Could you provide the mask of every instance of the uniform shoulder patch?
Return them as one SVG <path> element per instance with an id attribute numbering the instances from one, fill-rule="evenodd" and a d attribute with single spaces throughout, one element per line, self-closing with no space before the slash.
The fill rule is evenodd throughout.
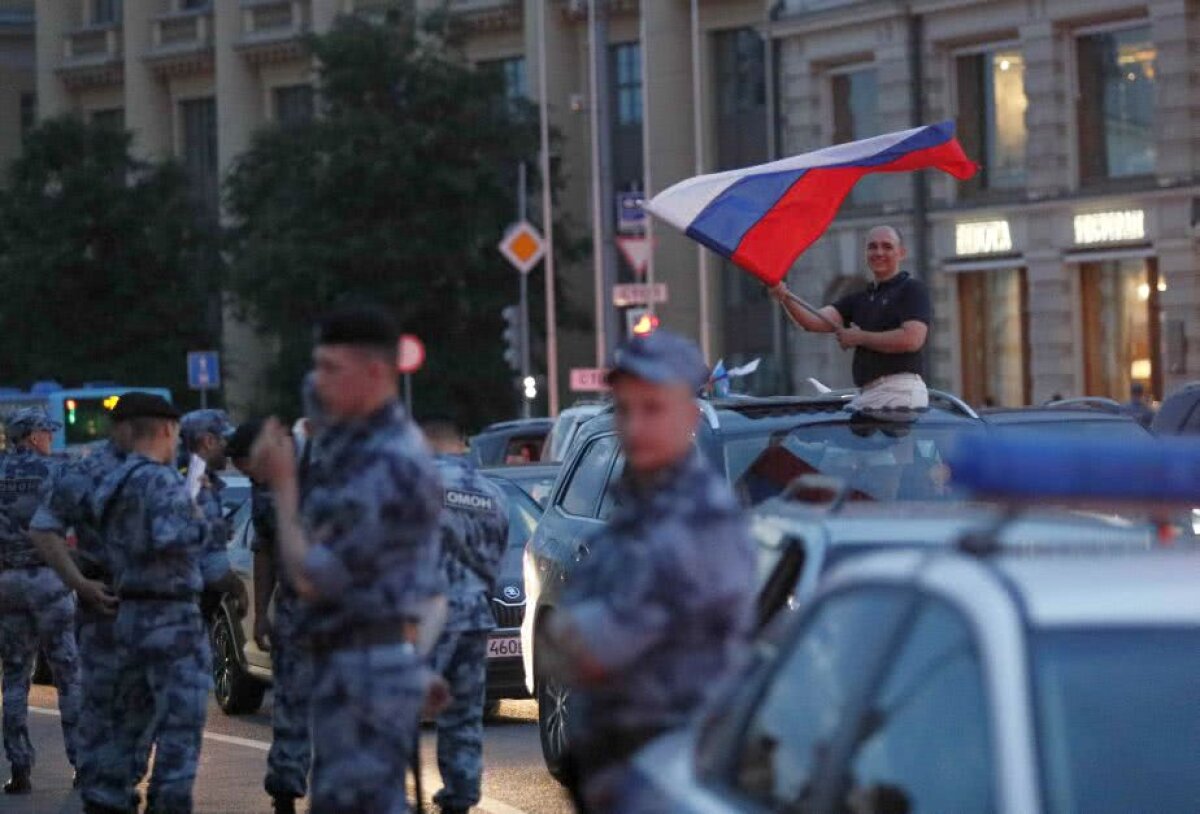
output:
<path id="1" fill-rule="evenodd" d="M 479 512 L 492 512 L 495 507 L 495 501 L 491 496 L 475 492 L 458 489 L 445 489 L 444 494 L 444 501 L 447 508 Z"/>

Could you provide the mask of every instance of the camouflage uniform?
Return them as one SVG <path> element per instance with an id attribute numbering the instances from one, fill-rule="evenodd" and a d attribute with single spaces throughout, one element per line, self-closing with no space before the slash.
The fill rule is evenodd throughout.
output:
<path id="1" fill-rule="evenodd" d="M 305 796 L 312 752 L 309 729 L 309 698 L 312 680 L 312 653 L 307 643 L 297 635 L 297 623 L 300 610 L 300 601 L 289 581 L 283 576 L 283 564 L 278 555 L 274 502 L 269 490 L 258 484 L 252 484 L 252 521 L 255 531 L 253 551 L 266 551 L 273 559 L 277 579 L 273 597 L 273 614 L 271 628 L 271 651 L 273 686 L 272 728 L 273 735 L 264 787 L 270 796 L 280 798 L 300 798 Z"/>
<path id="2" fill-rule="evenodd" d="M 31 528 L 65 537 L 69 529 L 74 529 L 76 540 L 75 558 L 84 577 L 101 581 L 111 588 L 114 584 L 111 557 L 107 551 L 89 500 L 107 474 L 120 467 L 125 458 L 125 453 L 111 442 L 64 468 L 56 479 L 31 522 Z M 82 699 L 78 728 L 78 764 L 81 786 L 86 789 L 95 781 L 92 769 L 96 758 L 110 748 L 113 741 L 110 717 L 105 712 L 113 705 L 118 665 L 114 624 L 115 618 L 81 602 L 76 611 L 76 630 L 78 642 Z M 138 751 L 140 758 L 130 769 L 137 779 L 147 762 L 151 739 L 148 731 Z M 142 703 L 149 704 L 151 699 L 145 698 Z"/>
<path id="3" fill-rule="evenodd" d="M 366 417 L 330 426 L 319 434 L 305 485 L 303 521 L 311 541 L 303 573 L 317 597 L 304 605 L 298 629 L 314 643 L 314 677 L 311 698 L 313 757 L 311 814 L 397 814 L 408 810 L 404 780 L 416 739 L 418 719 L 425 692 L 423 671 L 415 648 L 398 637 L 404 623 L 418 619 L 425 601 L 441 593 L 443 586 L 437 567 L 436 526 L 442 499 L 437 472 L 420 436 L 399 406 L 391 404 Z"/>
<path id="4" fill-rule="evenodd" d="M 756 559 L 744 515 L 726 480 L 693 448 L 682 460 L 659 472 L 639 475 L 627 469 L 616 488 L 615 511 L 589 546 L 591 554 L 570 574 L 560 609 L 589 657 L 603 669 L 603 676 L 578 687 L 572 698 L 568 726 L 571 761 L 578 775 L 575 789 L 593 811 L 622 810 L 617 796 L 626 783 L 628 760 L 638 748 L 661 733 L 684 724 L 731 667 L 752 625 Z M 629 375 L 657 384 L 685 383 L 696 389 L 707 379 L 707 368 L 693 343 L 663 330 L 631 341 L 615 355 L 612 376 Z"/>
<path id="5" fill-rule="evenodd" d="M 444 503 L 439 526 L 441 543 L 440 567 L 447 586 L 448 612 L 446 626 L 432 654 L 433 669 L 448 681 L 452 695 L 451 705 L 437 717 L 437 756 L 444 787 L 433 800 L 446 811 L 466 811 L 481 799 L 483 721 L 486 686 L 486 651 L 489 631 L 496 627 L 489 600 L 507 540 L 508 522 L 506 501 L 500 489 L 481 475 L 467 459 L 447 456 L 438 459 L 444 490 Z"/>
<path id="6" fill-rule="evenodd" d="M 155 727 L 157 746 L 154 770 L 149 787 L 149 810 L 189 813 L 192 809 L 192 795 L 211 685 L 211 656 L 208 637 L 198 602 L 204 583 L 201 568 L 209 526 L 189 497 L 182 477 L 174 469 L 135 453 L 104 479 L 93 499 L 93 512 L 102 519 L 102 529 L 111 557 L 121 603 L 115 623 L 115 637 L 118 648 L 117 702 L 113 711 L 114 743 L 103 758 L 102 781 L 84 792 L 87 801 L 123 809 L 135 793 L 128 769 L 137 759 L 148 728 Z M 131 701 L 148 692 L 153 704 L 136 704 Z"/>
<path id="7" fill-rule="evenodd" d="M 77 748 L 76 727 L 80 709 L 79 669 L 74 628 L 75 598 L 59 576 L 47 565 L 29 539 L 28 529 L 42 497 L 50 488 L 61 463 L 27 448 L 19 448 L 0 458 L 0 659 L 3 663 L 3 738 L 6 755 L 13 768 L 27 771 L 35 763 L 35 751 L 29 737 L 27 725 L 28 701 L 33 661 L 39 646 L 50 661 L 58 694 L 64 740 L 69 761 L 75 765 Z M 22 424 L 24 410 L 9 418 L 9 433 Z"/>

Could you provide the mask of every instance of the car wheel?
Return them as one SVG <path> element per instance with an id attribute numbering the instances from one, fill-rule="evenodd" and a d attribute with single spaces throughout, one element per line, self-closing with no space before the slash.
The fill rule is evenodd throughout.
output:
<path id="1" fill-rule="evenodd" d="M 570 697 L 570 691 L 561 681 L 539 674 L 536 689 L 536 697 L 538 704 L 538 717 L 539 733 L 544 762 L 549 773 L 559 782 L 564 782 L 566 774 L 566 758 L 568 745 L 567 727 L 568 705 Z"/>
<path id="2" fill-rule="evenodd" d="M 255 713 L 261 706 L 266 688 L 264 684 L 245 672 L 238 657 L 236 642 L 228 619 L 221 614 L 213 622 L 211 634 L 213 665 L 214 695 L 222 711 L 229 715 L 241 715 Z"/>
<path id="3" fill-rule="evenodd" d="M 53 675 L 49 661 L 40 647 L 35 652 L 31 679 L 33 684 L 44 685 L 49 685 L 53 683 Z"/>

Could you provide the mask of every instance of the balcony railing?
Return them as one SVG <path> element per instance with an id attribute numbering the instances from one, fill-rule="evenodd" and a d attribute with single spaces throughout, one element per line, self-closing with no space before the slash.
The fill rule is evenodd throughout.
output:
<path id="1" fill-rule="evenodd" d="M 242 0 L 242 28 L 243 40 L 254 41 L 294 37 L 306 32 L 310 25 L 310 12 L 311 6 L 309 0 Z"/>
<path id="2" fill-rule="evenodd" d="M 152 19 L 152 53 L 174 53 L 182 51 L 207 49 L 212 46 L 212 8 L 203 9 L 174 12 L 161 15 Z"/>
<path id="3" fill-rule="evenodd" d="M 65 64 L 93 64 L 119 60 L 122 53 L 122 29 L 114 24 L 77 29 L 66 34 L 63 43 L 63 58 Z"/>

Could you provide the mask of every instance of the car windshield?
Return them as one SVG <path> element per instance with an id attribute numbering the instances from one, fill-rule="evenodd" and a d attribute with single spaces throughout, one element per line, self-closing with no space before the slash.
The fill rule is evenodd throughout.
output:
<path id="1" fill-rule="evenodd" d="M 1042 432 L 1059 434 L 1082 438 L 1106 439 L 1114 442 L 1144 440 L 1149 433 L 1140 425 L 1133 421 L 1095 420 L 1063 420 L 1061 421 L 1017 421 L 994 424 L 994 429 L 1003 435 L 1021 434 L 1032 432 Z"/>
<path id="2" fill-rule="evenodd" d="M 769 434 L 733 437 L 724 444 L 727 473 L 739 498 L 747 505 L 756 505 L 783 492 L 797 478 L 808 474 L 833 477 L 847 484 L 850 500 L 944 500 L 960 497 L 948 485 L 949 473 L 943 462 L 946 452 L 964 430 L 962 424 L 906 423 L 868 419 L 806 425 Z"/>
<path id="3" fill-rule="evenodd" d="M 1200 742 L 1200 695 L 1197 682 L 1200 675 L 1200 626 L 1175 628 L 1099 630 L 1071 629 L 1035 634 L 1034 649 L 1040 752 L 1045 780 L 1046 810 L 1052 814 L 1075 812 L 1122 814 L 1146 809 L 1148 792 L 1156 814 L 1196 812 L 1200 798 L 1200 781 L 1196 755 Z"/>

